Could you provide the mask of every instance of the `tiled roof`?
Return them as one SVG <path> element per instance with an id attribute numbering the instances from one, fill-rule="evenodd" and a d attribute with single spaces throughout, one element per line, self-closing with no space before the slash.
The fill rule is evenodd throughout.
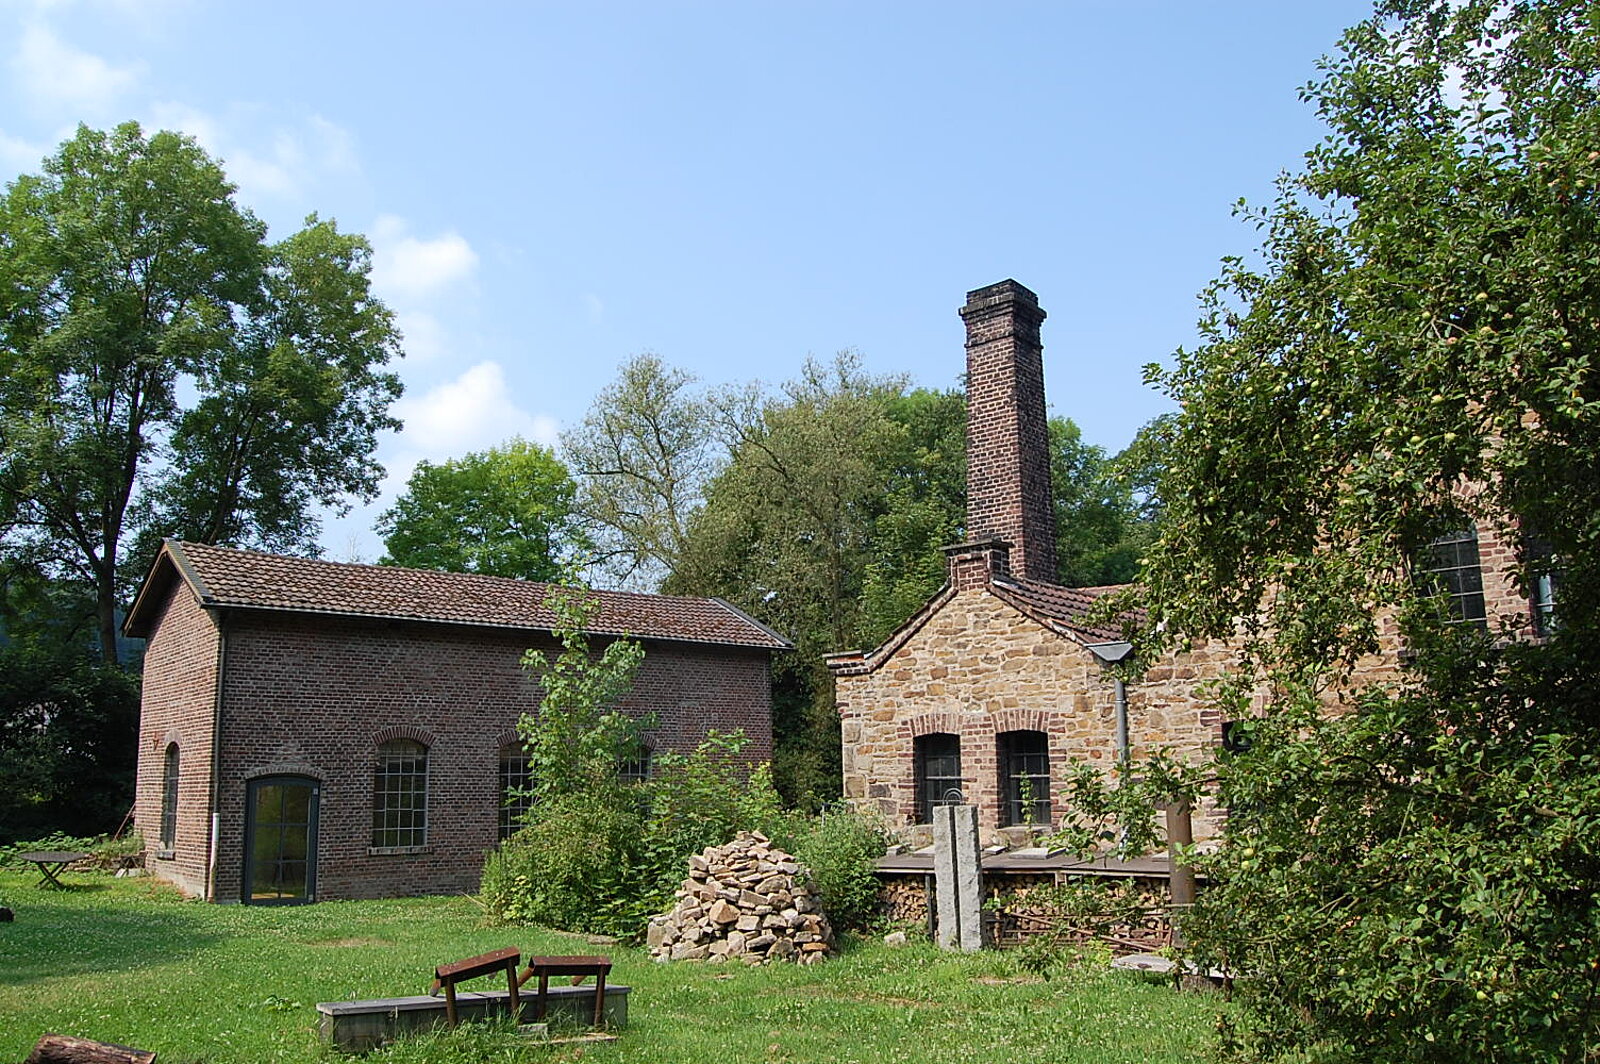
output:
<path id="1" fill-rule="evenodd" d="M 1072 588 L 1008 576 L 990 578 L 985 587 L 995 596 L 1059 635 L 1086 646 L 1101 642 L 1118 642 L 1126 637 L 1119 624 L 1088 624 L 1084 618 L 1099 598 L 1123 589 L 1126 585 Z M 871 651 L 851 651 L 827 655 L 824 662 L 837 675 L 865 674 L 877 669 L 955 596 L 953 585 L 947 584 L 883 643 Z M 1141 620 L 1138 612 L 1119 615 L 1118 620 Z"/>
<path id="2" fill-rule="evenodd" d="M 499 577 L 324 561 L 173 541 L 166 542 L 125 625 L 130 634 L 147 634 L 166 583 L 175 575 L 182 576 L 206 607 L 284 611 L 549 631 L 557 620 L 545 601 L 554 585 Z M 771 649 L 788 649 L 789 641 L 721 599 L 595 591 L 600 608 L 587 628 L 590 633 Z"/>
<path id="3" fill-rule="evenodd" d="M 1114 641 L 1125 638 L 1120 625 L 1103 623 L 1091 625 L 1082 620 L 1098 599 L 1127 585 L 1080 588 L 1071 588 L 1013 577 L 991 579 L 990 586 L 997 596 L 1054 627 L 1067 629 L 1084 636 L 1099 640 Z"/>

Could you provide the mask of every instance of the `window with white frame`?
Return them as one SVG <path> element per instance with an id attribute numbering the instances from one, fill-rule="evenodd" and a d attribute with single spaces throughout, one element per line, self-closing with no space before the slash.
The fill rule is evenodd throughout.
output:
<path id="1" fill-rule="evenodd" d="M 1476 527 L 1470 525 L 1463 529 L 1436 538 L 1419 553 L 1416 570 L 1417 582 L 1425 593 L 1442 596 L 1448 611 L 1444 618 L 1448 623 L 1486 625 L 1486 609 Z"/>

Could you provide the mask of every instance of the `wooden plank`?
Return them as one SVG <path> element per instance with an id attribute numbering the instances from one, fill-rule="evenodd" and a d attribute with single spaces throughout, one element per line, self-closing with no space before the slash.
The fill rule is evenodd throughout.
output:
<path id="1" fill-rule="evenodd" d="M 115 1044 L 93 1041 L 65 1035 L 47 1033 L 38 1040 L 24 1064 L 155 1064 L 156 1053 Z"/>

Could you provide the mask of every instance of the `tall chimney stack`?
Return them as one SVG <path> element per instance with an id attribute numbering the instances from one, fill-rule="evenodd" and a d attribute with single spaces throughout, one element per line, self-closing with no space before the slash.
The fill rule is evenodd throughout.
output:
<path id="1" fill-rule="evenodd" d="M 1033 292 L 1011 279 L 970 292 L 960 313 L 966 325 L 968 419 L 967 432 L 967 541 L 998 538 L 1010 544 L 1009 568 L 1017 575 L 1032 580 L 1056 583 L 1055 526 L 1051 487 L 1040 325 L 1046 316 Z"/>

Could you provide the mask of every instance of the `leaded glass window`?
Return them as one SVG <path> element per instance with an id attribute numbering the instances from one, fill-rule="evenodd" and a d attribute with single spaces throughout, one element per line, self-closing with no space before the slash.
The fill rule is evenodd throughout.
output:
<path id="1" fill-rule="evenodd" d="M 373 810 L 373 846 L 377 848 L 420 847 L 427 842 L 427 749 L 422 743 L 408 739 L 395 739 L 378 746 L 375 768 Z"/>

